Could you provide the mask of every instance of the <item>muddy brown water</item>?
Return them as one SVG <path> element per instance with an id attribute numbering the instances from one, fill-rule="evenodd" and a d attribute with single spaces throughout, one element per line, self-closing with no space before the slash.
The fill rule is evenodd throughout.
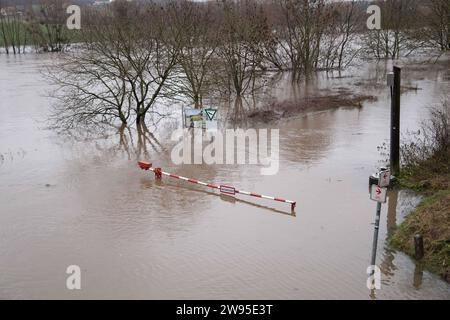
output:
<path id="1" fill-rule="evenodd" d="M 150 174 L 137 169 L 134 157 L 94 141 L 71 141 L 44 128 L 50 102 L 44 95 L 48 86 L 37 70 L 53 61 L 51 56 L 29 54 L 18 57 L 0 57 L 0 299 L 41 298 L 160 298 L 217 299 L 222 298 L 255 299 L 342 298 L 371 299 L 450 299 L 450 286 L 435 275 L 423 270 L 404 254 L 386 247 L 386 236 L 418 199 L 406 191 L 390 192 L 388 204 L 383 206 L 377 261 L 382 271 L 382 287 L 373 294 L 366 287 L 366 269 L 369 264 L 376 204 L 368 199 L 367 189 L 368 177 L 384 158 L 376 148 L 389 138 L 389 96 L 384 84 L 384 66 L 369 64 L 348 70 L 350 77 L 330 78 L 320 73 L 317 79 L 294 90 L 284 81 L 273 91 L 280 99 L 341 86 L 378 96 L 378 101 L 364 103 L 363 108 L 342 108 L 303 115 L 270 125 L 280 129 L 280 169 L 276 176 L 261 176 L 258 165 L 192 165 L 176 166 L 170 163 L 170 151 L 150 152 L 151 160 L 170 171 L 210 182 L 227 183 L 247 190 L 296 200 L 298 204 L 295 217 L 282 213 L 289 210 L 285 204 L 239 197 L 236 201 L 218 196 L 202 188 L 166 179 L 157 183 Z M 418 86 L 421 90 L 405 92 L 402 97 L 402 131 L 414 130 L 427 113 L 425 106 L 437 101 L 450 87 L 448 72 L 441 67 L 410 69 L 404 68 L 404 81 Z M 66 267 L 73 264 L 80 265 L 82 274 L 82 290 L 66 290 Z M 374 85 L 360 85 L 366 80 Z"/>

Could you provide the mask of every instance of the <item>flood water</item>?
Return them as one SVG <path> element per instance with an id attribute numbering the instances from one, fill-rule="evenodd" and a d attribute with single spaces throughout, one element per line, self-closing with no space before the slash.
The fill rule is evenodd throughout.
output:
<path id="1" fill-rule="evenodd" d="M 46 128 L 45 122 L 51 101 L 45 94 L 49 87 L 38 71 L 53 60 L 52 56 L 27 54 L 19 57 L 0 57 L 0 299 L 76 298 L 219 299 L 450 299 L 450 285 L 416 265 L 408 256 L 387 247 L 386 237 L 418 199 L 406 191 L 392 192 L 382 210 L 377 262 L 382 271 L 381 289 L 372 294 L 366 287 L 367 269 L 370 259 L 376 204 L 368 198 L 368 178 L 384 159 L 377 147 L 388 141 L 390 112 L 389 93 L 385 83 L 385 70 L 391 64 L 368 64 L 348 70 L 343 78 L 327 78 L 325 73 L 294 91 L 283 81 L 274 91 L 278 98 L 283 99 L 308 91 L 312 92 L 343 87 L 377 96 L 377 101 L 364 103 L 362 108 L 343 108 L 306 114 L 269 125 L 280 130 L 280 166 L 278 175 L 262 176 L 258 165 L 173 165 L 170 160 L 170 145 L 166 140 L 175 125 L 166 124 L 157 135 L 161 144 L 169 147 L 159 153 L 149 149 L 149 160 L 169 171 L 208 182 L 228 184 L 247 190 L 297 201 L 296 215 L 292 217 L 286 204 L 238 196 L 236 200 L 221 197 L 206 189 L 167 178 L 158 183 L 150 173 L 138 170 L 135 157 L 119 148 L 116 135 L 105 141 L 72 140 Z M 427 116 L 427 107 L 450 89 L 449 71 L 441 66 L 421 68 L 404 66 L 403 82 L 419 88 L 402 94 L 401 131 L 416 130 L 421 119 Z M 82 290 L 66 290 L 66 267 L 79 264 L 82 275 Z"/>

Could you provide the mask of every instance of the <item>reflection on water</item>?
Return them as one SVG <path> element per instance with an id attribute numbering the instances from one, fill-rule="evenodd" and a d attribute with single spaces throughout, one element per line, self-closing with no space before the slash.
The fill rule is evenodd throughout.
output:
<path id="1" fill-rule="evenodd" d="M 52 56 L 27 55 L 22 57 L 0 57 L 0 204 L 0 298 L 267 298 L 284 299 L 307 298 L 346 298 L 369 299 L 371 293 L 366 287 L 366 269 L 369 264 L 375 204 L 367 198 L 367 178 L 376 169 L 380 155 L 376 148 L 389 137 L 389 95 L 384 85 L 385 66 L 365 65 L 338 76 L 322 73 L 305 85 L 291 86 L 285 78 L 278 82 L 271 95 L 283 99 L 328 89 L 335 90 L 344 87 L 378 96 L 378 101 L 364 103 L 363 108 L 313 112 L 273 123 L 271 127 L 280 129 L 280 172 L 274 176 L 260 176 L 259 165 L 172 165 L 170 133 L 178 126 L 178 120 L 167 120 L 156 133 L 151 130 L 115 129 L 106 139 L 71 139 L 45 129 L 45 119 L 50 101 L 43 96 L 47 88 L 36 70 L 52 61 Z M 390 193 L 388 205 L 383 206 L 378 259 L 382 272 L 382 288 L 374 293 L 377 299 L 450 298 L 448 285 L 438 277 L 422 270 L 408 257 L 387 247 L 385 239 L 406 214 L 406 207 L 418 199 L 402 191 Z M 436 101 L 450 86 L 438 66 L 424 69 L 404 67 L 404 79 L 422 90 L 404 92 L 402 99 L 402 131 L 414 129 L 427 112 L 424 107 Z M 288 198 L 298 202 L 297 216 L 285 215 L 285 204 L 237 196 L 235 200 L 218 195 L 201 187 L 167 179 L 156 182 L 150 173 L 137 169 L 135 160 L 141 156 L 171 172 L 213 183 L 229 184 L 246 190 Z M 65 289 L 66 267 L 72 264 L 80 265 L 82 272 L 82 290 L 76 293 Z"/>

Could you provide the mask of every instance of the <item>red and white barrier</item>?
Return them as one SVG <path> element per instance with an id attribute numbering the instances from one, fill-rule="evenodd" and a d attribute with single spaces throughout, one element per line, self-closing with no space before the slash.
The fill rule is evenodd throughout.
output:
<path id="1" fill-rule="evenodd" d="M 143 170 L 150 170 L 154 172 L 156 179 L 161 179 L 162 175 L 168 176 L 174 178 L 196 184 L 202 185 L 210 188 L 217 189 L 222 193 L 230 195 L 241 194 L 261 198 L 287 203 L 291 204 L 291 209 L 293 212 L 296 206 L 295 201 L 269 196 L 237 189 L 231 186 L 225 185 L 219 185 L 206 183 L 198 180 L 185 177 L 162 171 L 162 168 L 156 168 L 152 167 L 152 163 L 144 161 L 139 161 L 138 163 L 139 167 Z"/>

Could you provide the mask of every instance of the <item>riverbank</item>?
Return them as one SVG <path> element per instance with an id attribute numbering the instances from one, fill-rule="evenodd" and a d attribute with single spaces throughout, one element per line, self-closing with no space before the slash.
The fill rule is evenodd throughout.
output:
<path id="1" fill-rule="evenodd" d="M 442 276 L 446 281 L 450 282 L 450 160 L 450 132 L 449 128 L 450 116 L 450 100 L 446 100 L 440 109 L 433 109 L 431 120 L 422 127 L 423 136 L 403 146 L 404 154 L 409 165 L 404 168 L 398 179 L 400 188 L 406 188 L 415 190 L 424 196 L 422 203 L 400 224 L 389 241 L 393 247 L 414 256 L 414 235 L 419 234 L 423 236 L 424 250 L 424 257 L 419 261 L 427 269 Z"/>
<path id="2" fill-rule="evenodd" d="M 450 189 L 435 191 L 432 195 L 425 197 L 421 204 L 410 214 L 406 218 L 398 227 L 390 240 L 390 244 L 396 249 L 403 251 L 414 258 L 414 235 L 421 234 L 423 238 L 425 255 L 420 262 L 428 270 L 441 276 L 448 282 L 450 282 L 450 223 Z"/>

